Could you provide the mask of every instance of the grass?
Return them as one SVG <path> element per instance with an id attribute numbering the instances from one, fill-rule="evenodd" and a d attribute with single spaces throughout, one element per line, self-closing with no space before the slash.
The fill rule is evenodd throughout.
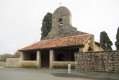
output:
<path id="1" fill-rule="evenodd" d="M 4 64 L 0 63 L 0 66 L 7 66 Z"/>

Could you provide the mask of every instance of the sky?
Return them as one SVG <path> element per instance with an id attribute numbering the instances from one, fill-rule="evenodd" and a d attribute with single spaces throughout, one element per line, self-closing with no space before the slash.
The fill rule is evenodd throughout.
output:
<path id="1" fill-rule="evenodd" d="M 89 33 L 94 35 L 95 39 L 95 41 L 99 42 L 100 40 L 100 32 L 102 31 L 106 31 L 110 39 L 113 43 L 113 45 L 112 47 L 114 51 L 116 48 L 114 42 L 115 44 L 116 39 L 115 39 L 117 31 L 117 29 L 119 25 L 119 0 L 0 0 L 0 54 L 11 53 L 9 54 L 14 54 L 17 50 L 34 43 L 38 41 L 40 41 L 41 33 L 42 21 L 44 16 L 49 12 L 53 13 L 59 6 L 60 8 L 60 3 L 62 3 L 61 6 L 65 6 L 66 7 L 71 11 L 72 17 L 72 25 L 77 28 L 77 30 Z"/>

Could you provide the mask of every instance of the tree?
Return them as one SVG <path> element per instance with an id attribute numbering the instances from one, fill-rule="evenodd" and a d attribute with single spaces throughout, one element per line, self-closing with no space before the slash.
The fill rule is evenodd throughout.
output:
<path id="1" fill-rule="evenodd" d="M 119 50 L 119 26 L 117 30 L 116 39 L 117 41 L 115 43 L 117 50 Z"/>
<path id="2" fill-rule="evenodd" d="M 18 50 L 16 53 L 15 51 L 15 55 L 14 53 L 13 58 L 20 58 L 21 54 Z"/>
<path id="3" fill-rule="evenodd" d="M 48 12 L 44 17 L 43 22 L 42 20 L 42 25 L 41 32 L 42 30 L 41 36 L 41 40 L 48 35 L 48 34 L 52 27 L 52 13 L 50 13 Z"/>
<path id="4" fill-rule="evenodd" d="M 6 58 L 12 58 L 14 56 L 10 54 L 3 54 L 5 55 L 0 55 L 0 62 L 6 62 Z"/>
<path id="5" fill-rule="evenodd" d="M 103 47 L 104 50 L 112 50 L 112 47 L 111 46 L 113 45 L 111 40 L 109 39 L 108 34 L 104 31 L 103 30 L 100 34 L 100 42 Z"/>

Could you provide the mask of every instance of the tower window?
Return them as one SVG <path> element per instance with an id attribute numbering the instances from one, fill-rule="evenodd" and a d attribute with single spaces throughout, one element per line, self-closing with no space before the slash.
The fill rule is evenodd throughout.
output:
<path id="1" fill-rule="evenodd" d="M 60 17 L 58 21 L 61 23 L 63 23 L 63 19 L 61 18 Z"/>
<path id="2" fill-rule="evenodd" d="M 62 18 L 58 18 L 60 19 L 58 20 L 60 29 L 61 31 L 63 28 L 63 19 Z"/>

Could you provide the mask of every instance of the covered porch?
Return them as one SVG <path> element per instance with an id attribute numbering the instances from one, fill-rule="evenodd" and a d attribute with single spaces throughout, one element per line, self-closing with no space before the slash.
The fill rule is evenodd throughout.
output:
<path id="1" fill-rule="evenodd" d="M 67 68 L 67 66 L 69 63 L 72 64 L 72 68 L 75 67 L 74 53 L 77 52 L 83 51 L 83 48 L 87 50 L 89 46 L 89 43 L 86 42 L 90 41 L 89 42 L 93 42 L 93 40 L 89 41 L 91 40 L 88 39 L 93 39 L 93 35 L 89 34 L 84 34 L 86 35 L 80 35 L 68 37 L 63 38 L 59 38 L 48 40 L 42 40 L 33 44 L 23 48 L 18 51 L 21 51 L 22 55 L 21 56 L 21 67 L 29 67 L 31 66 L 41 68 L 51 68 L 49 69 L 56 68 Z"/>
<path id="2" fill-rule="evenodd" d="M 71 64 L 73 69 L 75 66 L 74 53 L 79 51 L 79 48 L 77 47 L 73 48 L 62 48 L 48 49 L 38 50 L 34 50 L 22 51 L 21 54 L 21 67 L 28 67 L 43 68 L 51 68 L 49 69 L 56 68 L 67 68 L 67 65 L 70 64 Z"/>

